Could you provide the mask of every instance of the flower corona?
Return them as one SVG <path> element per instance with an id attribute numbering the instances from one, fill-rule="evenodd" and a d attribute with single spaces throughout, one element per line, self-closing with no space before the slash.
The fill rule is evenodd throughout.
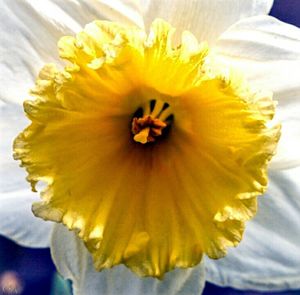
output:
<path id="1" fill-rule="evenodd" d="M 158 19 L 152 23 L 149 34 L 138 28 L 105 21 L 96 21 L 87 25 L 76 37 L 62 37 L 58 44 L 60 56 L 69 62 L 63 70 L 49 63 L 42 69 L 31 93 L 34 99 L 25 101 L 24 108 L 27 115 L 32 122 L 14 141 L 14 158 L 20 160 L 28 173 L 28 180 L 35 192 L 37 182 L 41 181 L 47 184 L 41 193 L 42 201 L 33 205 L 33 214 L 46 220 L 61 222 L 71 230 L 75 230 L 93 256 L 95 268 L 99 270 L 123 263 L 140 276 L 150 276 L 162 278 L 165 273 L 177 267 L 190 267 L 199 263 L 204 254 L 215 259 L 225 256 L 227 247 L 237 245 L 241 240 L 245 222 L 254 216 L 256 209 L 256 197 L 264 193 L 267 185 L 267 164 L 274 154 L 280 133 L 280 125 L 272 124 L 275 109 L 271 93 L 253 90 L 241 76 L 233 70 L 225 68 L 216 62 L 206 43 L 199 43 L 191 33 L 183 31 L 179 45 L 174 40 L 175 30 L 165 21 Z"/>

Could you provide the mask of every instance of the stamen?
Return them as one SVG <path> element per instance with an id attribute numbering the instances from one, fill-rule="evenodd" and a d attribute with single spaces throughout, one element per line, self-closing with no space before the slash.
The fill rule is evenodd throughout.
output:
<path id="1" fill-rule="evenodd" d="M 134 135 L 133 139 L 137 142 L 144 144 L 156 141 L 156 138 L 162 135 L 163 129 L 167 127 L 170 121 L 165 121 L 160 118 L 161 114 L 165 118 L 169 117 L 163 114 L 172 114 L 168 111 L 169 105 L 161 101 L 155 101 L 151 100 L 144 108 L 143 117 L 137 118 L 139 117 L 134 117 L 132 121 L 132 125 L 131 130 Z M 149 113 L 145 112 L 150 110 L 151 108 L 153 112 Z M 152 109 L 151 107 L 151 102 L 153 106 L 154 101 L 154 106 Z"/>
<path id="2" fill-rule="evenodd" d="M 139 142 L 143 144 L 148 143 L 146 142 L 154 141 L 150 135 L 149 136 L 150 131 L 150 127 L 147 127 L 143 129 L 138 133 L 134 136 L 134 140 L 137 142 Z M 151 137 L 151 141 L 150 139 Z"/>
<path id="3" fill-rule="evenodd" d="M 171 116 L 173 111 L 171 107 L 169 107 L 165 109 L 160 113 L 159 118 L 161 121 L 166 121 L 167 118 Z"/>
<path id="4" fill-rule="evenodd" d="M 160 100 L 157 100 L 155 104 L 154 108 L 151 114 L 152 116 L 156 118 L 161 112 L 163 108 L 164 104 L 165 103 Z"/>

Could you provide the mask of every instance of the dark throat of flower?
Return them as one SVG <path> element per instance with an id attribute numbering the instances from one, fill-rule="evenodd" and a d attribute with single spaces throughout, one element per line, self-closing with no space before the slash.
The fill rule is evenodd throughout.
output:
<path id="1" fill-rule="evenodd" d="M 164 102 L 160 100 L 151 100 L 143 107 L 138 109 L 135 113 L 132 120 L 131 125 L 131 131 L 133 135 L 133 141 L 143 144 L 151 143 L 155 142 L 159 138 L 164 138 L 169 132 L 170 127 L 174 117 L 172 113 L 172 110 L 169 104 Z"/>

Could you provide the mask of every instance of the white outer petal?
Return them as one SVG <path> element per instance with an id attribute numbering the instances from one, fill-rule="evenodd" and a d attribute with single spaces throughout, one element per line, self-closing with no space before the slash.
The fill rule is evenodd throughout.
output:
<path id="1" fill-rule="evenodd" d="M 174 295 L 196 295 L 201 294 L 205 283 L 204 270 L 204 264 L 202 263 L 196 267 L 184 270 L 180 269 L 167 273 L 163 281 L 152 278 L 139 278 L 124 266 L 117 266 L 110 269 L 99 272 L 94 271 L 91 257 L 80 239 L 78 239 L 73 232 L 68 231 L 64 226 L 59 224 L 54 227 L 51 246 L 51 254 L 58 271 L 62 274 L 65 279 L 71 279 L 73 283 L 74 293 L 78 295 L 117 295 Z"/>
<path id="2" fill-rule="evenodd" d="M 282 124 L 282 135 L 278 147 L 277 155 L 272 159 L 270 167 L 276 169 L 286 169 L 300 165 L 300 55 L 300 29 L 288 24 L 283 23 L 272 17 L 265 16 L 251 18 L 238 22 L 222 35 L 217 43 L 216 51 L 221 61 L 233 67 L 241 70 L 252 84 L 256 87 L 273 91 L 274 95 L 274 99 L 278 101 L 276 117 Z"/>
<path id="3" fill-rule="evenodd" d="M 70 0 L 66 1 L 56 0 L 10 0 L 1 2 L 0 19 L 0 83 L 6 87 L 1 87 L 0 94 L 0 99 L 5 101 L 21 103 L 27 96 L 29 88 L 31 88 L 38 73 L 42 66 L 46 63 L 52 62 L 59 63 L 57 44 L 59 38 L 65 35 L 72 35 L 82 29 L 85 24 L 96 19 L 111 20 L 143 27 L 143 20 L 139 11 L 139 7 L 135 0 L 119 1 L 121 0 L 80 0 Z"/>
<path id="4" fill-rule="evenodd" d="M 268 14 L 273 4 L 273 0 L 163 0 L 140 0 L 143 11 L 145 26 L 149 28 L 152 21 L 156 18 L 163 18 L 172 24 L 180 33 L 184 30 L 189 30 L 197 37 L 198 41 L 207 41 L 210 43 L 214 43 L 221 33 L 222 33 L 231 25 L 241 19 L 252 16 L 264 14 Z"/>
<path id="5" fill-rule="evenodd" d="M 35 217 L 31 211 L 31 204 L 39 199 L 39 195 L 31 192 L 29 183 L 25 181 L 26 174 L 24 170 L 19 167 L 17 162 L 12 159 L 12 143 L 14 138 L 29 122 L 22 113 L 21 107 L 0 102 L 0 133 L 1 137 L 0 146 L 0 234 L 5 236 L 24 246 L 31 247 L 49 247 L 50 243 L 50 237 L 52 226 L 52 222 L 47 222 Z"/>
<path id="6" fill-rule="evenodd" d="M 28 189 L 21 189 L 17 191 L 11 192 L 0 193 L 0 235 L 4 236 L 25 247 L 42 248 L 48 248 L 50 245 L 50 239 L 53 223 L 48 221 L 46 223 L 45 221 L 35 217 L 31 211 L 31 204 L 37 201 L 37 196 L 35 195 Z"/>
<path id="7" fill-rule="evenodd" d="M 215 261 L 206 259 L 207 280 L 218 285 L 224 286 L 228 286 L 240 289 L 265 290 L 277 290 L 300 289 L 300 232 L 299 228 L 300 222 L 300 167 L 288 170 L 272 171 L 270 175 L 270 183 L 268 191 L 266 195 L 259 199 L 259 208 L 257 216 L 251 221 L 247 225 L 244 238 L 239 246 L 235 249 L 230 249 L 228 254 L 225 258 Z"/>

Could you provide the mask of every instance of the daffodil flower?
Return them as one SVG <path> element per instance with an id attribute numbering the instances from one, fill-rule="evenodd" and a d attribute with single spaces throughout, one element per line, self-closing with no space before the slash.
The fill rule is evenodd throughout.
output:
<path id="1" fill-rule="evenodd" d="M 206 260 L 207 279 L 215 283 L 239 288 L 270 289 L 297 288 L 299 273 L 297 214 L 299 147 L 297 111 L 299 88 L 300 34 L 298 29 L 265 15 L 272 5 L 272 1 L 239 1 L 201 1 L 127 2 L 52 1 L 8 2 L 1 13 L 2 47 L 4 59 L 0 69 L 3 88 L 1 95 L 2 158 L 1 171 L 1 233 L 26 246 L 47 247 L 50 243 L 53 259 L 60 273 L 73 281 L 75 294 L 196 294 L 202 290 L 205 278 L 204 263 L 197 265 L 205 254 L 212 258 L 219 258 L 225 255 L 228 246 L 237 246 L 243 232 L 244 222 L 256 213 L 256 196 L 266 191 L 266 165 L 273 155 L 279 138 L 279 125 L 272 123 L 274 108 L 270 91 L 259 92 L 253 89 L 272 90 L 278 103 L 277 121 L 282 121 L 282 138 L 271 166 L 269 191 L 261 201 L 259 214 L 246 231 L 244 242 L 236 249 L 230 249 L 227 257 L 216 261 Z M 12 140 L 29 122 L 23 118 L 21 104 L 29 87 L 35 99 L 25 103 L 24 108 L 32 124 L 15 139 L 14 154 L 27 170 L 33 190 L 39 190 L 38 181 L 46 183 L 42 194 L 43 202 L 34 203 L 33 212 L 42 218 L 64 223 L 66 227 L 34 219 L 29 212 L 30 203 L 38 199 L 24 184 L 25 176 L 10 157 Z M 59 55 L 70 62 L 63 71 L 55 48 L 58 38 Z M 140 276 L 154 276 L 164 280 L 137 277 L 119 263 L 124 264 Z M 43 65 L 35 86 L 31 88 L 37 72 Z M 210 43 L 211 52 L 205 43 L 198 43 L 196 39 Z M 79 238 L 65 228 L 77 230 Z M 242 78 L 240 72 L 244 73 L 250 84 Z M 277 244 L 270 245 L 270 235 Z M 95 19 L 99 20 L 83 27 Z"/>

